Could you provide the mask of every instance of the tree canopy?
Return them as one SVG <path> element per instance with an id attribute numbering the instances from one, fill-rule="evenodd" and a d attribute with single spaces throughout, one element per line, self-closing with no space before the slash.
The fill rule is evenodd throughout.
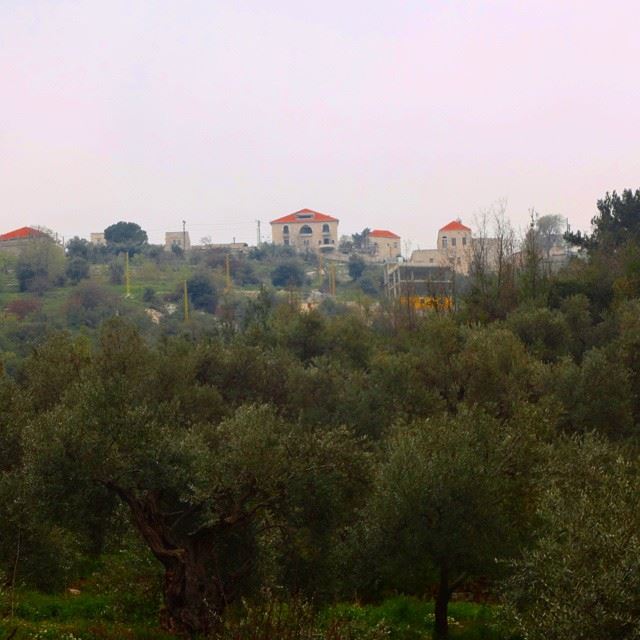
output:
<path id="1" fill-rule="evenodd" d="M 117 249 L 124 250 L 128 248 L 132 250 L 146 244 L 148 240 L 147 234 L 137 223 L 131 222 L 120 221 L 107 227 L 104 231 L 104 236 L 108 246 Z"/>

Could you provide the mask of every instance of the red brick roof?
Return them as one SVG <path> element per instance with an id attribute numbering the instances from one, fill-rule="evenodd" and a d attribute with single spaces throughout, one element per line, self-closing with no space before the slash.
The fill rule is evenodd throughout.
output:
<path id="1" fill-rule="evenodd" d="M 23 227 L 4 234 L 0 235 L 0 241 L 4 241 L 20 239 L 25 239 L 35 237 L 42 237 L 48 235 L 43 232 L 37 229 L 30 227 Z"/>
<path id="2" fill-rule="evenodd" d="M 471 231 L 470 228 L 462 224 L 460 220 L 454 220 L 449 223 L 440 229 L 440 231 Z"/>
<path id="3" fill-rule="evenodd" d="M 394 233 L 388 230 L 376 229 L 369 232 L 369 237 L 379 238 L 396 239 L 400 239 L 400 237 Z"/>
<path id="4" fill-rule="evenodd" d="M 278 223 L 312 222 L 338 222 L 338 219 L 328 215 L 305 208 L 293 213 L 271 221 L 271 224 Z M 300 216 L 311 216 L 301 218 Z"/>

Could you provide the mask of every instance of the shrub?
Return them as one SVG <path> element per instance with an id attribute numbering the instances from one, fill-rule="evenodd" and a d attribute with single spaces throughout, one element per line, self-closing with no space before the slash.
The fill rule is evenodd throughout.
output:
<path id="1" fill-rule="evenodd" d="M 6 312 L 16 316 L 18 319 L 22 320 L 29 315 L 40 311 L 42 307 L 42 303 L 38 300 L 34 298 L 23 298 L 10 301 L 5 308 Z"/>
<path id="2" fill-rule="evenodd" d="M 67 276 L 72 283 L 76 284 L 80 281 L 89 277 L 89 263 L 85 258 L 79 257 L 74 257 L 67 262 L 66 273 Z"/>
<path id="3" fill-rule="evenodd" d="M 288 261 L 280 264 L 274 269 L 271 275 L 272 284 L 277 287 L 301 287 L 305 284 L 306 278 L 303 268 L 298 262 L 292 261 Z"/>
<path id="4" fill-rule="evenodd" d="M 192 276 L 187 282 L 188 294 L 190 301 L 194 308 L 210 313 L 214 313 L 216 309 L 218 300 L 218 293 L 209 276 L 203 273 Z"/>

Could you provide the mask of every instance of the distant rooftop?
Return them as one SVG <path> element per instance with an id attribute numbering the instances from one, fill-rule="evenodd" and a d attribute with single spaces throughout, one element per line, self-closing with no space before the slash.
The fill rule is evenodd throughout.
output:
<path id="1" fill-rule="evenodd" d="M 30 238 L 41 237 L 47 237 L 47 234 L 35 228 L 24 226 L 26 227 L 19 228 L 1 235 L 0 236 L 0 242 L 12 240 L 26 239 Z"/>
<path id="2" fill-rule="evenodd" d="M 369 232 L 369 237 L 379 238 L 396 239 L 400 239 L 400 236 L 388 230 L 379 229 L 375 229 Z"/>
<path id="3" fill-rule="evenodd" d="M 440 231 L 471 231 L 471 229 L 463 224 L 460 219 L 452 221 L 440 229 Z"/>
<path id="4" fill-rule="evenodd" d="M 293 213 L 271 221 L 271 224 L 306 222 L 338 222 L 338 219 L 328 215 L 305 208 Z"/>

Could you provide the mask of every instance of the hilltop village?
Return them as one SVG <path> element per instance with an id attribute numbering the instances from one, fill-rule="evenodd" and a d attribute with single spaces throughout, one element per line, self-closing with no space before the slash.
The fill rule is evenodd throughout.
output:
<path id="1" fill-rule="evenodd" d="M 216 309 L 220 291 L 228 293 L 234 288 L 239 295 L 251 296 L 264 285 L 298 292 L 302 309 L 315 308 L 327 298 L 337 296 L 349 305 L 359 296 L 396 300 L 418 311 L 453 308 L 457 296 L 468 286 L 467 281 L 472 271 L 496 272 L 510 265 L 514 269 L 522 268 L 527 250 L 533 249 L 544 271 L 553 272 L 566 265 L 575 252 L 563 239 L 562 219 L 558 216 L 544 216 L 538 219 L 525 238 L 518 242 L 512 230 L 503 224 L 491 238 L 476 234 L 459 219 L 451 220 L 439 229 L 432 249 L 416 249 L 404 256 L 401 236 L 389 229 L 365 229 L 349 236 L 340 234 L 338 217 L 306 208 L 271 220 L 271 243 L 258 242 L 254 247 L 242 242 L 192 244 L 188 229 L 166 232 L 163 245 L 149 245 L 146 232 L 133 222 L 118 222 L 101 232 L 91 233 L 89 240 L 76 237 L 65 240 L 43 227 L 23 227 L 0 234 L 0 249 L 5 280 L 4 299 L 15 305 L 12 295 L 31 293 L 41 296 L 67 282 L 76 284 L 85 280 L 108 286 L 124 286 L 127 297 L 146 295 L 147 311 L 156 323 L 165 313 L 173 313 L 184 288 L 195 287 L 189 279 L 197 276 L 196 288 L 204 286 L 206 303 L 196 300 L 193 309 Z"/>

